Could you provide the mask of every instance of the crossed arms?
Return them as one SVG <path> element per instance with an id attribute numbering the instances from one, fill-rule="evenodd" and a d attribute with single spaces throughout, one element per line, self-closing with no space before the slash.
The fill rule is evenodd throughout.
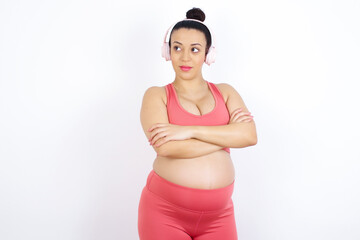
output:
<path id="1" fill-rule="evenodd" d="M 193 158 L 205 155 L 219 150 L 225 147 L 236 148 L 241 148 L 257 144 L 257 137 L 255 124 L 241 97 L 234 88 L 227 84 L 218 84 L 219 90 L 221 90 L 228 109 L 231 114 L 229 123 L 227 125 L 213 126 L 182 126 L 170 124 L 168 120 L 166 105 L 164 101 L 165 91 L 163 87 L 152 87 L 147 90 L 144 95 L 141 109 L 140 118 L 143 129 L 148 140 L 158 155 L 173 158 Z"/>

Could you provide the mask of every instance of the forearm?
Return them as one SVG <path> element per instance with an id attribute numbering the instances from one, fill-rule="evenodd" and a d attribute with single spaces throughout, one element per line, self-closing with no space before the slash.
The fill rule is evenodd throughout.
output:
<path id="1" fill-rule="evenodd" d="M 257 138 L 255 126 L 254 122 L 246 122 L 248 123 L 242 122 L 244 123 L 232 123 L 227 125 L 211 126 L 191 126 L 192 128 L 193 138 L 196 139 L 224 147 L 235 148 L 240 148 L 249 146 L 257 144 Z"/>
<path id="2" fill-rule="evenodd" d="M 223 147 L 210 143 L 198 140 L 199 139 L 186 139 L 188 140 L 170 141 L 165 143 L 159 147 L 154 147 L 158 155 L 171 158 L 193 158 L 203 156 L 222 149 Z"/>

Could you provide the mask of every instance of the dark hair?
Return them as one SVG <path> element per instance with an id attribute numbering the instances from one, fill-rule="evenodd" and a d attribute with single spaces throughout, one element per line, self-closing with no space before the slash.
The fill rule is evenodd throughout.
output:
<path id="1" fill-rule="evenodd" d="M 190 21 L 185 19 L 175 24 L 170 34 L 169 41 L 169 45 L 171 48 L 171 36 L 173 32 L 173 31 L 177 30 L 181 28 L 191 29 L 195 29 L 200 31 L 205 34 L 206 42 L 206 49 L 205 53 L 207 54 L 208 51 L 212 43 L 211 33 L 210 32 L 208 28 L 203 24 L 199 22 L 194 21 Z M 189 10 L 188 10 L 186 14 L 186 18 L 189 19 L 193 19 L 198 20 L 202 22 L 205 20 L 205 13 L 199 8 L 193 8 Z"/>

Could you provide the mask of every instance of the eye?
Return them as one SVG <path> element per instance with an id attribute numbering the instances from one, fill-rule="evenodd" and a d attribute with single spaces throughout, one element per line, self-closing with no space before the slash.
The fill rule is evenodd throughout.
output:
<path id="1" fill-rule="evenodd" d="M 178 46 L 174 46 L 174 50 L 176 51 L 180 51 L 182 49 Z"/>
<path id="2" fill-rule="evenodd" d="M 195 53 L 199 52 L 200 50 L 199 49 L 194 47 L 193 49 L 192 47 L 192 51 Z"/>

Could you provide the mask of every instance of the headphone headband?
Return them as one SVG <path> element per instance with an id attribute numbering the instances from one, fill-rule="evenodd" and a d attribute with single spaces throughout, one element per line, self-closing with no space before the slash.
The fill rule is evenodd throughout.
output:
<path id="1" fill-rule="evenodd" d="M 171 25 L 166 32 L 164 39 L 164 42 L 166 42 L 166 39 L 169 32 L 177 23 L 184 21 L 191 21 L 198 22 L 204 25 L 209 31 L 212 38 L 213 38 L 212 33 L 212 32 L 207 25 L 202 22 L 202 21 L 195 19 L 189 19 L 185 18 L 185 19 L 178 21 Z"/>

